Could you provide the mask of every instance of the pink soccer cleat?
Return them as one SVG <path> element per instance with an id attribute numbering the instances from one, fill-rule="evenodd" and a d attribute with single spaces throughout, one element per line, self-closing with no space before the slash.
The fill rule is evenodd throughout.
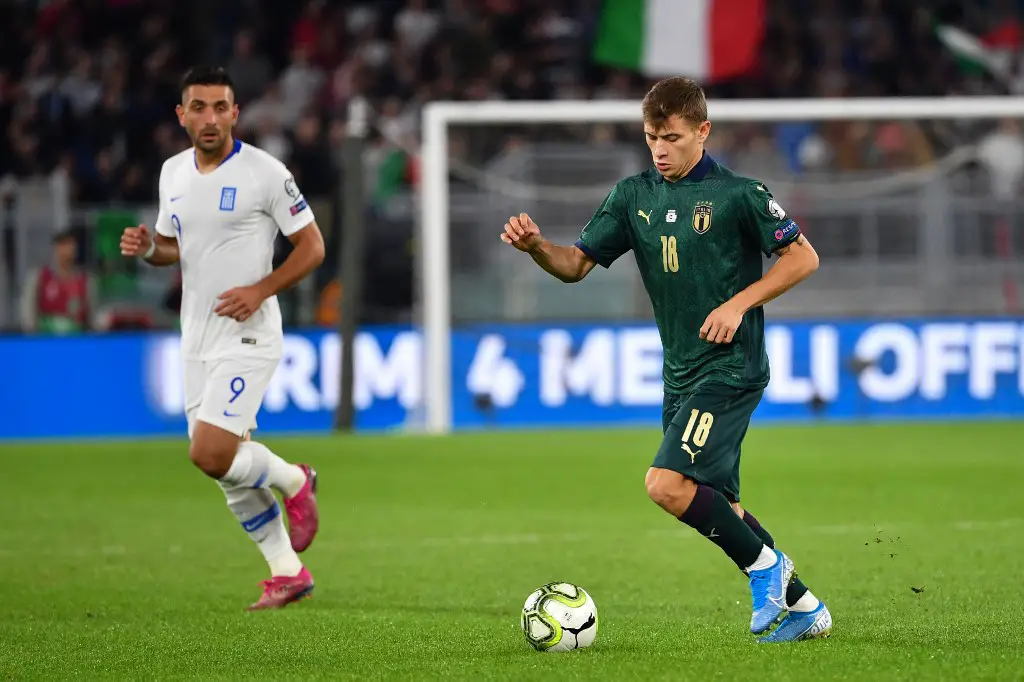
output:
<path id="1" fill-rule="evenodd" d="M 264 591 L 257 602 L 248 607 L 249 611 L 268 609 L 282 608 L 289 604 L 310 596 L 315 586 L 311 574 L 304 566 L 297 576 L 277 576 L 261 582 Z"/>
<path id="2" fill-rule="evenodd" d="M 318 512 L 316 499 L 317 479 L 317 472 L 308 465 L 298 464 L 306 474 L 306 480 L 302 488 L 293 497 L 285 499 L 284 503 L 288 520 L 289 533 L 292 547 L 295 552 L 302 552 L 310 546 L 318 530 Z"/>

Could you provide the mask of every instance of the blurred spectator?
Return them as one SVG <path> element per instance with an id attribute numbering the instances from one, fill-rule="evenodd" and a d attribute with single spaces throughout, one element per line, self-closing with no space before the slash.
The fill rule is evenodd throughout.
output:
<path id="1" fill-rule="evenodd" d="M 92 276 L 78 267 L 78 252 L 76 236 L 71 232 L 65 231 L 56 235 L 53 241 L 52 261 L 30 272 L 23 284 L 20 305 L 22 331 L 26 333 L 65 334 L 86 331 L 92 327 L 92 316 L 96 309 L 95 283 Z"/>
<path id="2" fill-rule="evenodd" d="M 312 103 L 325 79 L 323 71 L 316 65 L 311 62 L 311 48 L 304 46 L 296 48 L 293 52 L 291 62 L 281 75 L 280 80 L 281 94 L 282 98 L 287 104 L 292 122 L 300 115 L 306 112 L 307 107 Z"/>
<path id="3" fill-rule="evenodd" d="M 1001 121 L 999 128 L 986 136 L 980 143 L 978 152 L 979 160 L 989 173 L 992 193 L 996 198 L 1005 199 L 1020 195 L 1021 181 L 1024 177 L 1024 142 L 1018 121 L 1010 119 Z"/>
<path id="4" fill-rule="evenodd" d="M 255 52 L 255 39 L 252 32 L 248 30 L 243 30 L 235 37 L 234 51 L 226 66 L 235 84 L 236 99 L 239 104 L 243 105 L 258 98 L 266 89 L 273 77 L 272 68 L 269 60 L 266 56 Z"/>
<path id="5" fill-rule="evenodd" d="M 75 117 L 80 119 L 88 115 L 101 99 L 103 92 L 102 84 L 95 78 L 94 62 L 91 55 L 84 50 L 76 50 L 72 60 L 74 65 L 68 75 L 61 81 L 58 89 L 61 95 L 66 98 Z"/>
<path id="6" fill-rule="evenodd" d="M 63 0 L 44 3 L 34 12 L 24 4 L 0 9 L 0 19 L 13 37 L 0 51 L 1 171 L 26 176 L 49 172 L 66 151 L 77 158 L 74 181 L 90 185 L 84 195 L 100 199 L 95 186 L 98 161 L 112 164 L 112 176 L 130 178 L 128 194 L 137 195 L 137 174 L 121 166 L 137 164 L 151 175 L 168 144 L 152 145 L 154 127 L 171 121 L 177 78 L 194 55 L 216 55 L 221 48 L 204 47 L 203 42 L 232 45 L 226 63 L 236 82 L 236 95 L 242 109 L 241 130 L 287 163 L 298 148 L 290 137 L 305 114 L 314 113 L 326 129 L 332 116 L 345 116 L 345 104 L 356 91 L 369 96 L 389 128 L 401 123 L 401 146 L 417 143 L 418 105 L 429 99 L 636 98 L 649 83 L 635 74 L 596 66 L 587 59 L 601 4 L 593 0 L 396 0 L 334 3 L 312 0 L 291 5 L 261 0 L 240 1 L 213 41 L 204 31 L 181 30 L 195 23 L 187 3 L 98 2 L 83 4 Z M 934 39 L 935 22 L 955 24 L 993 50 L 1019 56 L 1022 34 L 1014 2 L 983 0 L 969 4 L 935 1 L 918 5 L 867 0 L 775 0 L 769 4 L 763 52 L 758 68 L 748 76 L 706 86 L 710 97 L 784 97 L 991 92 L 1020 87 L 1017 67 L 1008 83 L 955 70 L 953 57 Z M 821 134 L 808 145 L 811 160 L 842 159 L 843 153 L 817 153 L 829 137 Z M 783 152 L 796 170 L 802 143 L 789 140 Z M 396 142 L 393 128 L 384 136 Z"/>
<path id="7" fill-rule="evenodd" d="M 323 215 L 334 215 L 347 104 L 357 95 L 367 98 L 373 111 L 364 172 L 368 204 L 379 210 L 416 185 L 421 108 L 429 100 L 636 99 L 651 83 L 639 73 L 596 65 L 590 58 L 602 2 L 596 0 L 299 0 L 293 3 L 257 0 L 210 3 L 211 22 L 197 22 L 194 4 L 127 0 L 50 1 L 0 4 L 0 186 L 27 187 L 36 179 L 73 201 L 70 213 L 89 213 L 113 203 L 141 213 L 157 199 L 156 181 L 163 161 L 190 144 L 174 117 L 179 76 L 193 61 L 223 58 L 235 81 L 240 113 L 238 136 L 265 149 L 292 169 L 308 197 L 331 206 Z M 882 0 L 768 0 L 762 52 L 754 69 L 743 77 L 705 84 L 709 98 L 993 94 L 1024 92 L 1024 57 L 1019 2 L 1008 0 L 889 2 Z M 745 173 L 772 176 L 813 172 L 873 172 L 926 165 L 966 138 L 961 127 L 924 122 L 839 122 L 715 125 L 708 148 Z M 1020 191 L 1024 144 L 1016 124 L 1007 121 L 980 143 L 979 152 L 998 196 Z M 505 146 L 524 143 L 512 130 L 466 126 L 451 131 L 450 150 L 460 162 L 480 168 Z M 955 25 L 1011 65 L 1003 74 L 967 69 L 935 37 L 935 24 Z M 640 147 L 635 124 L 532 129 L 527 138 L 609 145 L 625 139 Z M 65 229 L 74 219 L 63 204 L 46 221 Z M 984 125 L 971 131 L 972 142 L 989 131 Z M 18 251 L 40 258 L 44 247 Z"/>
<path id="8" fill-rule="evenodd" d="M 300 112 L 290 105 L 283 95 L 280 85 L 275 82 L 269 86 L 262 96 L 245 107 L 240 107 L 239 120 L 239 127 L 244 131 L 269 130 L 279 130 L 292 127 L 297 120 Z"/>
<path id="9" fill-rule="evenodd" d="M 313 197 L 321 197 L 331 195 L 337 188 L 334 181 L 335 175 L 331 170 L 333 161 L 319 117 L 313 115 L 306 115 L 299 122 L 296 129 L 294 146 L 291 152 L 289 167 L 303 192 Z"/>
<path id="10" fill-rule="evenodd" d="M 412 52 L 416 52 L 422 49 L 437 33 L 441 25 L 441 19 L 438 12 L 428 9 L 426 0 L 408 0 L 405 7 L 395 16 L 394 25 L 396 37 L 408 49 Z"/>
<path id="11" fill-rule="evenodd" d="M 279 121 L 271 116 L 265 116 L 256 121 L 255 129 L 250 131 L 254 136 L 254 144 L 268 153 L 283 163 L 288 163 L 291 158 L 292 148 L 292 143 L 283 130 Z"/>

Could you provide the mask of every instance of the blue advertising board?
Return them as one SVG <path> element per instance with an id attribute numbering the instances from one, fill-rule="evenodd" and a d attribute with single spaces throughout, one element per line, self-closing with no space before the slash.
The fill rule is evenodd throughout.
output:
<path id="1" fill-rule="evenodd" d="M 1008 319 L 809 321 L 768 324 L 767 337 L 773 379 L 754 418 L 760 421 L 1024 417 L 1024 321 Z M 652 324 L 617 324 L 489 325 L 457 328 L 452 334 L 454 428 L 659 425 L 661 398 L 661 345 Z M 0 438 L 135 436 L 184 434 L 184 392 L 178 336 L 166 334 L 117 334 L 73 337 L 0 337 Z M 357 427 L 365 432 L 401 428 L 422 423 L 422 335 L 409 327 L 375 327 L 362 330 L 355 341 Z M 315 432 L 329 430 L 337 400 L 341 340 L 331 331 L 286 333 L 282 362 L 268 389 L 259 418 L 261 431 Z"/>

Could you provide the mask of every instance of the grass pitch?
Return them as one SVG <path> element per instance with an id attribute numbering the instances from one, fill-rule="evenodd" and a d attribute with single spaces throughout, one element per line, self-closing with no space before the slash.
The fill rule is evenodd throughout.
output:
<path id="1" fill-rule="evenodd" d="M 643 477 L 659 441 L 658 430 L 477 434 L 447 438 L 377 437 L 266 440 L 285 458 L 314 464 L 320 472 L 321 531 L 305 559 L 317 582 L 314 598 L 278 612 L 244 613 L 267 573 L 262 558 L 228 511 L 219 488 L 189 465 L 184 442 L 4 445 L 0 456 L 0 678 L 227 679 L 597 679 L 918 680 L 1019 679 L 1024 667 L 1020 626 L 1024 568 L 1024 423 L 752 428 L 744 455 L 743 499 L 791 556 L 811 589 L 828 603 L 836 622 L 832 640 L 770 647 L 756 645 L 748 631 L 750 597 L 741 574 L 716 548 L 658 510 L 645 496 Z M 531 589 L 553 580 L 575 581 L 592 593 L 599 610 L 601 628 L 593 648 L 564 654 L 536 654 L 519 632 L 519 610 Z"/>

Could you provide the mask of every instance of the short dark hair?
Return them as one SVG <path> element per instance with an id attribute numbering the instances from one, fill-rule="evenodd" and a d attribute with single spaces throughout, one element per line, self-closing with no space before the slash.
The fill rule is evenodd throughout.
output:
<path id="1" fill-rule="evenodd" d="M 55 233 L 52 238 L 52 244 L 58 244 L 67 241 L 77 241 L 77 237 L 74 230 L 71 228 L 66 228 Z"/>
<path id="2" fill-rule="evenodd" d="M 180 90 L 183 94 L 190 86 L 197 85 L 221 85 L 228 86 L 234 93 L 234 85 L 230 76 L 224 68 L 219 66 L 201 65 L 191 69 L 182 77 Z"/>
<path id="3" fill-rule="evenodd" d="M 698 83 L 686 77 L 672 77 L 657 82 L 644 97 L 642 107 L 644 122 L 658 127 L 664 124 L 670 117 L 677 115 L 690 124 L 699 125 L 708 119 L 707 105 L 704 91 Z"/>

